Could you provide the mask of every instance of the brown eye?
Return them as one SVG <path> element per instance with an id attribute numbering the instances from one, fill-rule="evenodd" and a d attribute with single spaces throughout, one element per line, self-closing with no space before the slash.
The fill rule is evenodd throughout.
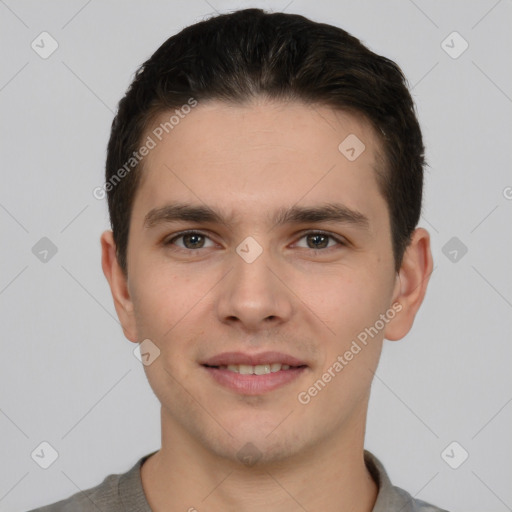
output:
<path id="1" fill-rule="evenodd" d="M 316 250 L 329 249 L 337 245 L 341 246 L 345 245 L 343 241 L 334 236 L 327 233 L 321 232 L 311 232 L 303 235 L 300 240 L 306 239 L 306 248 Z M 304 248 L 304 245 L 300 246 Z"/>
<path id="2" fill-rule="evenodd" d="M 187 233 L 182 233 L 168 240 L 165 244 L 166 246 L 171 245 L 177 245 L 179 248 L 191 250 L 205 248 L 205 244 L 209 237 L 199 232 L 185 232 Z M 183 241 L 180 244 L 175 242 L 179 240 Z"/>
<path id="3" fill-rule="evenodd" d="M 309 234 L 311 235 L 307 235 L 308 243 L 312 249 L 319 249 L 327 247 L 329 237 L 325 235 L 321 234 Z"/>
<path id="4" fill-rule="evenodd" d="M 185 247 L 189 249 L 194 249 L 203 247 L 204 243 L 204 238 L 202 235 L 196 234 L 187 234 L 182 236 L 183 242 Z"/>

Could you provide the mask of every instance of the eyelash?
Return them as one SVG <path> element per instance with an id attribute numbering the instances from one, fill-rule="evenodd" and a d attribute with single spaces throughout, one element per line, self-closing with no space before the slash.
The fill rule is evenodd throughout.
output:
<path id="1" fill-rule="evenodd" d="M 309 230 L 311 231 L 304 232 L 299 239 L 300 240 L 310 235 L 322 235 L 327 237 L 337 242 L 338 246 L 346 246 L 349 244 L 342 239 L 327 232 L 316 230 Z M 164 241 L 162 245 L 167 246 L 173 245 L 173 242 L 187 235 L 199 235 L 206 238 L 211 239 L 208 235 L 200 231 L 193 230 L 189 230 L 178 233 L 171 238 Z M 326 252 L 330 249 L 336 248 L 336 245 L 331 247 L 321 248 L 320 249 L 304 248 L 313 251 L 322 251 Z M 182 247 L 176 247 L 180 250 L 191 252 L 195 252 L 204 248 L 194 249 L 190 249 Z"/>

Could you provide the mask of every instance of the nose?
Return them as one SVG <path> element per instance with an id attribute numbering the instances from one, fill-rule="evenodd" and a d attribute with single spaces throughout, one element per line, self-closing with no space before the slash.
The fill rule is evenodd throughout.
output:
<path id="1" fill-rule="evenodd" d="M 252 332 L 277 326 L 290 320 L 294 309 L 292 301 L 293 295 L 284 283 L 286 276 L 282 275 L 284 271 L 276 262 L 271 262 L 265 251 L 255 260 L 249 263 L 237 254 L 233 255 L 233 268 L 221 283 L 217 305 L 217 313 L 220 321 L 235 326 L 246 332 Z"/>

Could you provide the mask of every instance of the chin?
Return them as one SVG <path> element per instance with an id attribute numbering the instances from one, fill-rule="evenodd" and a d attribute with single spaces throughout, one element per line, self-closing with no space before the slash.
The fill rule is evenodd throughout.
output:
<path id="1" fill-rule="evenodd" d="M 216 454 L 230 460 L 238 465 L 255 468 L 278 464 L 287 461 L 291 457 L 300 451 L 300 445 L 292 443 L 288 440 L 278 439 L 271 442 L 260 435 L 261 436 L 248 436 L 237 438 L 235 443 L 231 442 L 227 447 L 216 446 L 215 449 Z"/>
<path id="2" fill-rule="evenodd" d="M 240 442 L 246 439 L 250 439 L 254 442 L 258 442 L 263 445 L 268 444 L 273 440 L 282 437 L 291 435 L 290 428 L 296 431 L 299 427 L 292 422 L 290 418 L 286 418 L 290 411 L 254 410 L 243 408 L 241 410 L 229 413 L 219 418 L 220 422 L 233 437 Z"/>
<path id="3" fill-rule="evenodd" d="M 261 466 L 283 462 L 291 457 L 300 453 L 308 444 L 302 437 L 303 428 L 292 424 L 288 425 L 280 424 L 284 418 L 279 416 L 279 419 L 271 422 L 267 421 L 244 421 L 229 430 L 233 437 L 226 436 L 219 442 L 213 443 L 210 447 L 217 455 L 246 466 Z"/>

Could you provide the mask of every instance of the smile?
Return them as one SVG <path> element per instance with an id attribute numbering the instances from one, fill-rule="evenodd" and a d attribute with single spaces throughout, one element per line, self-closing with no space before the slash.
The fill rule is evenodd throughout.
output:
<path id="1" fill-rule="evenodd" d="M 290 355 L 278 352 L 266 352 L 258 354 L 250 354 L 238 352 L 224 352 L 201 362 L 201 366 L 207 373 L 214 383 L 219 385 L 223 388 L 244 395 L 261 395 L 281 388 L 297 379 L 308 369 L 308 365 L 304 361 Z"/>
<path id="2" fill-rule="evenodd" d="M 290 369 L 290 365 L 279 363 L 266 363 L 268 364 L 248 365 L 244 364 L 234 365 L 223 365 L 218 367 L 219 369 L 242 374 L 245 375 L 261 375 L 278 372 L 282 370 L 286 371 Z"/>

